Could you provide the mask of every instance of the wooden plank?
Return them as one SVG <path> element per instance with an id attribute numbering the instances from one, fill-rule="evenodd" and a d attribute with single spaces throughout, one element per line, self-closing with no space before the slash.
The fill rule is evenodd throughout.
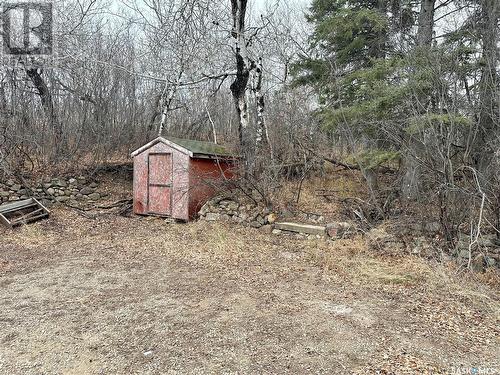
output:
<path id="1" fill-rule="evenodd" d="M 19 225 L 25 223 L 32 222 L 42 218 L 48 217 L 49 216 L 47 212 L 46 214 L 45 212 L 41 214 L 36 216 L 21 220 L 17 220 L 13 222 L 12 221 L 12 226 Z"/>
<path id="2" fill-rule="evenodd" d="M 274 228 L 276 229 L 293 232 L 298 233 L 302 233 L 316 235 L 324 235 L 326 231 L 326 227 L 322 226 L 295 223 L 287 222 L 280 222 L 274 224 Z"/>
<path id="3" fill-rule="evenodd" d="M 38 207 L 38 204 L 34 203 L 28 205 L 19 207 L 6 210 L 4 210 L 0 211 L 3 215 L 13 212 L 25 209 L 34 207 Z"/>
<path id="4" fill-rule="evenodd" d="M 35 198 L 32 198 L 34 202 L 36 202 L 40 207 L 44 209 L 44 211 L 48 214 L 50 214 L 50 211 L 39 201 Z"/>
<path id="5" fill-rule="evenodd" d="M 41 212 L 42 212 L 46 213 L 43 208 L 38 208 L 37 210 L 31 211 L 20 217 L 19 217 L 12 221 L 14 223 L 18 221 L 20 221 L 24 220 Z"/>
<path id="6" fill-rule="evenodd" d="M 4 213 L 10 211 L 19 209 L 27 207 L 34 204 L 40 204 L 34 198 L 31 198 L 20 201 L 18 201 L 1 205 L 0 206 L 0 213 Z"/>
<path id="7" fill-rule="evenodd" d="M 0 222 L 1 222 L 5 225 L 9 227 L 13 226 L 12 225 L 8 219 L 0 213 Z"/>
<path id="8" fill-rule="evenodd" d="M 304 224 L 285 222 L 275 223 L 275 229 L 278 229 L 298 233 L 302 233 L 316 235 L 324 235 L 327 229 L 323 226 L 320 226 Z"/>
<path id="9" fill-rule="evenodd" d="M 48 217 L 50 213 L 48 209 L 44 206 L 37 200 L 34 198 L 30 198 L 25 200 L 16 202 L 8 203 L 0 206 L 0 222 L 7 226 L 12 227 L 19 224 L 31 222 L 43 218 Z M 32 209 L 32 210 L 17 218 L 14 218 L 11 222 L 6 215 L 7 213 L 11 214 L 17 211 L 27 210 L 25 209 Z"/>

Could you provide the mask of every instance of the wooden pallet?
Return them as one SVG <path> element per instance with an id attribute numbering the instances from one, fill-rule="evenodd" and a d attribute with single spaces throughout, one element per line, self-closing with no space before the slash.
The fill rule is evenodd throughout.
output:
<path id="1" fill-rule="evenodd" d="M 9 227 L 13 227 L 19 225 L 28 223 L 48 217 L 50 213 L 48 209 L 42 205 L 39 201 L 34 198 L 30 198 L 25 200 L 0 205 L 0 222 Z"/>

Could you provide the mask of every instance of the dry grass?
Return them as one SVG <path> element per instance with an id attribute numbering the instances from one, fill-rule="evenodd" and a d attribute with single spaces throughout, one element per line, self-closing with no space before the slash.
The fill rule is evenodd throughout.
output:
<path id="1" fill-rule="evenodd" d="M 257 230 L 229 224 L 200 222 L 174 225 L 153 217 L 122 217 L 92 210 L 93 219 L 81 216 L 74 210 L 55 208 L 50 219 L 13 230 L 0 229 L 0 301 L 3 307 L 0 316 L 0 362 L 2 369 L 12 374 L 63 373 L 95 374 L 104 373 L 288 373 L 390 374 L 447 373 L 452 366 L 495 365 L 498 357 L 498 330 L 500 303 L 498 296 L 498 272 L 478 275 L 459 272 L 452 262 L 439 263 L 412 256 L 389 257 L 369 252 L 362 236 L 333 242 L 322 240 L 300 240 L 292 237 L 269 235 Z M 363 194 L 359 181 L 341 173 L 338 179 L 306 181 L 299 208 L 312 212 L 324 208 L 331 219 L 342 216 L 337 203 L 326 204 L 313 194 L 317 188 L 337 189 L 340 197 Z M 118 177 L 105 180 L 110 201 L 127 197 L 130 187 Z M 151 348 L 155 352 L 151 358 L 145 358 L 143 353 Z M 293 184 L 284 189 L 289 197 L 293 196 Z"/>
<path id="2" fill-rule="evenodd" d="M 8 360 L 5 368 L 11 373 L 161 373 L 170 368 L 183 373 L 260 372 L 280 372 L 285 368 L 294 373 L 384 373 L 445 373 L 444 369 L 457 364 L 491 364 L 497 353 L 494 328 L 497 324 L 499 303 L 495 289 L 455 274 L 452 268 L 413 257 L 385 257 L 370 253 L 361 237 L 332 242 L 268 235 L 254 229 L 213 223 L 168 224 L 161 219 L 99 215 L 92 221 L 66 209 L 56 209 L 49 220 L 2 233 L 3 249 L 0 260 L 3 292 L 0 297 L 4 307 L 0 319 L 9 322 L 0 331 L 0 339 L 8 343 L 0 352 Z M 141 353 L 151 347 L 155 353 L 153 359 L 145 359 Z M 36 367 L 30 356 L 44 358 L 42 367 Z M 46 353 L 46 346 L 57 348 L 64 346 L 64 358 L 57 349 Z M 14 289 L 20 298 L 12 299 Z"/>
<path id="3" fill-rule="evenodd" d="M 327 171 L 325 176 L 314 176 L 309 178 L 304 181 L 300 190 L 300 195 L 298 203 L 296 202 L 299 189 L 300 181 L 296 180 L 285 181 L 279 192 L 273 197 L 273 201 L 279 202 L 283 209 L 292 205 L 296 211 L 300 211 L 322 215 L 327 221 L 342 220 L 346 220 L 346 217 L 343 206 L 339 203 L 341 200 L 351 198 L 366 199 L 367 193 L 362 177 L 357 171 L 347 171 L 341 170 L 334 173 Z M 326 198 L 318 195 L 318 190 L 325 190 L 333 193 L 332 197 Z"/>

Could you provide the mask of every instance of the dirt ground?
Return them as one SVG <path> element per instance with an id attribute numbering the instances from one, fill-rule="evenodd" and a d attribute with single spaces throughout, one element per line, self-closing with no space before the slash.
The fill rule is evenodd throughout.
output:
<path id="1" fill-rule="evenodd" d="M 454 264 L 440 264 L 415 257 L 389 257 L 370 253 L 361 237 L 330 242 L 271 235 L 255 229 L 219 223 L 170 224 L 157 218 L 123 217 L 84 203 L 80 211 L 68 207 L 53 209 L 51 219 L 13 230 L 0 229 L 0 374 L 195 374 L 276 373 L 369 374 L 472 373 L 474 367 L 495 374 L 500 370 L 499 330 L 500 304 L 497 273 L 482 275 L 459 272 Z M 320 212 L 328 219 L 343 218 L 338 202 L 326 202 L 314 194 L 319 186 L 342 194 L 362 196 L 359 182 L 350 175 L 338 175 L 334 178 L 306 181 L 298 208 L 306 212 Z M 106 176 L 100 190 L 112 202 L 131 197 L 129 168 Z"/>
<path id="2" fill-rule="evenodd" d="M 362 374 L 449 373 L 474 366 L 500 371 L 498 289 L 480 283 L 471 275 L 457 275 L 454 268 L 416 258 L 384 258 L 368 253 L 361 238 L 328 242 L 322 240 L 302 240 L 263 233 L 256 229 L 208 223 L 169 224 L 160 219 L 98 215 L 87 218 L 68 208 L 54 210 L 50 219 L 14 230 L 0 229 L 0 374 L 232 374 L 275 373 Z"/>

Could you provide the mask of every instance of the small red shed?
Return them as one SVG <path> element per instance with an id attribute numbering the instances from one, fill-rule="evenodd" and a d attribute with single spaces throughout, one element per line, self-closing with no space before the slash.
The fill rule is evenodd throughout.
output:
<path id="1" fill-rule="evenodd" d="M 133 209 L 135 214 L 161 216 L 170 217 L 186 221 L 195 217 L 202 205 L 216 193 L 216 186 L 220 184 L 221 180 L 233 176 L 232 170 L 235 164 L 234 160 L 224 147 L 214 143 L 168 137 L 169 138 L 159 137 L 131 153 L 134 160 L 133 187 Z"/>

